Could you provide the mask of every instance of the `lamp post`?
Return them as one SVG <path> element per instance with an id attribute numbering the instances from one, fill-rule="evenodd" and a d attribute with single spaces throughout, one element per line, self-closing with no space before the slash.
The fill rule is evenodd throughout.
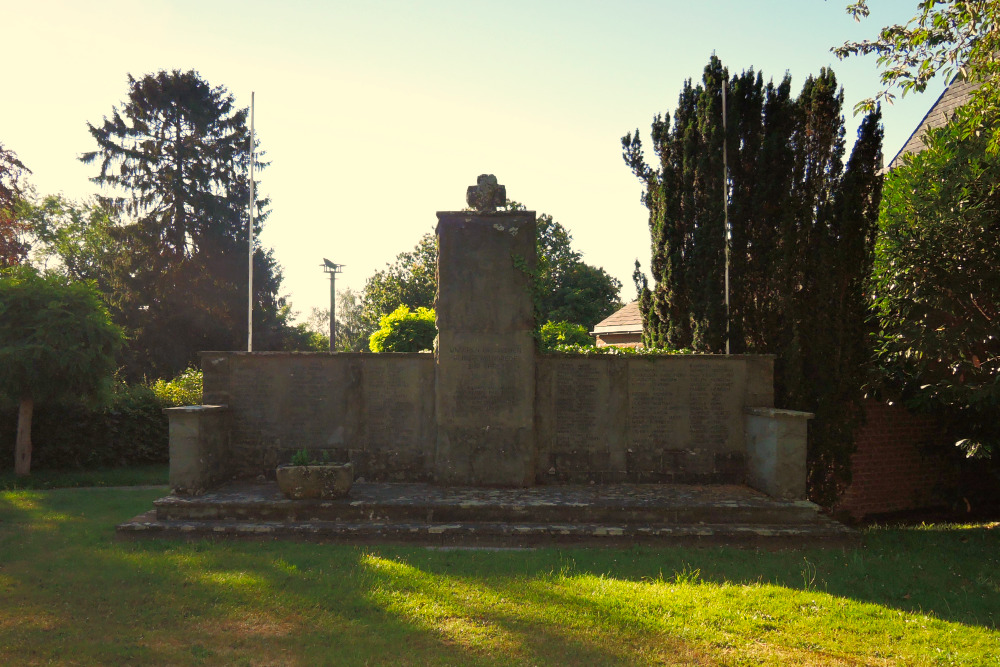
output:
<path id="1" fill-rule="evenodd" d="M 335 300 L 336 296 L 335 289 L 335 277 L 337 273 L 341 273 L 344 265 L 334 263 L 324 257 L 322 266 L 325 273 L 329 273 L 330 279 L 330 324 L 329 351 L 334 353 L 335 343 L 336 328 L 335 309 Z"/>

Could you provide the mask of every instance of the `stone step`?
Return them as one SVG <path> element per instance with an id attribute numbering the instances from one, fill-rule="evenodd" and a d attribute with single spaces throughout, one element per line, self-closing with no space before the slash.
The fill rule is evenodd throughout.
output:
<path id="1" fill-rule="evenodd" d="M 312 522 L 430 524 L 504 523 L 517 524 L 603 524 L 642 527 L 650 525 L 779 525 L 792 526 L 818 524 L 823 519 L 816 505 L 807 501 L 779 501 L 743 486 L 626 484 L 606 485 L 555 485 L 516 489 L 465 487 L 442 487 L 425 484 L 355 484 L 347 498 L 322 501 L 287 500 L 273 483 L 266 484 L 236 484 L 199 496 L 170 495 L 153 503 L 158 521 Z"/>
<path id="2" fill-rule="evenodd" d="M 155 509 L 118 526 L 118 536 L 123 539 L 151 538 L 285 540 L 361 544 L 410 544 L 428 546 L 478 548 L 514 548 L 549 546 L 625 547 L 636 545 L 665 546 L 730 546 L 748 548 L 850 547 L 858 544 L 858 533 L 826 518 L 810 523 L 797 525 L 689 524 L 685 525 L 655 524 L 644 525 L 579 522 L 571 523 L 465 522 L 383 522 L 190 520 L 166 520 L 157 518 Z"/>

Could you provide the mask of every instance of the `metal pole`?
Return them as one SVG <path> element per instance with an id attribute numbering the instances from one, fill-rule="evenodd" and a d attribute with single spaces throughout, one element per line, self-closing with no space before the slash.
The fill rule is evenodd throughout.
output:
<path id="1" fill-rule="evenodd" d="M 329 351 L 334 353 L 335 349 L 336 329 L 335 306 L 335 271 L 330 271 L 330 332 Z"/>
<path id="2" fill-rule="evenodd" d="M 730 286 L 729 282 L 730 260 L 730 228 L 728 216 L 728 176 L 727 141 L 727 116 L 726 112 L 727 102 L 727 89 L 728 81 L 724 77 L 722 89 L 723 150 L 723 163 L 724 169 L 723 192 L 724 218 L 725 292 L 726 320 L 726 355 L 730 355 Z"/>
<path id="3" fill-rule="evenodd" d="M 254 104 L 255 92 L 251 93 L 251 122 L 249 144 L 249 158 L 250 192 L 249 196 L 248 269 L 248 326 L 247 351 L 252 352 L 253 323 L 252 325 L 253 301 L 254 297 L 253 290 L 253 268 L 254 246 L 255 193 L 254 174 L 255 149 L 254 142 Z"/>

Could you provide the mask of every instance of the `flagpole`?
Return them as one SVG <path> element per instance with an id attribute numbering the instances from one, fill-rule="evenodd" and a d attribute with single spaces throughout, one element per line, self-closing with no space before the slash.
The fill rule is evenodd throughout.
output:
<path id="1" fill-rule="evenodd" d="M 254 132 L 254 103 L 255 93 L 251 92 L 251 106 L 250 110 L 251 118 L 249 146 L 249 165 L 250 182 L 248 239 L 249 237 L 248 254 L 248 326 L 247 351 L 252 353 L 253 324 L 252 320 L 253 306 L 253 275 L 255 200 L 254 165 L 255 159 Z"/>
<path id="2" fill-rule="evenodd" d="M 727 101 L 727 78 L 723 78 L 722 90 L 723 149 L 723 165 L 724 169 L 723 190 L 724 219 L 725 291 L 726 321 L 726 355 L 730 355 L 730 283 L 729 279 L 730 267 L 730 231 L 728 213 L 728 170 L 727 147 L 727 117 L 726 113 Z"/>

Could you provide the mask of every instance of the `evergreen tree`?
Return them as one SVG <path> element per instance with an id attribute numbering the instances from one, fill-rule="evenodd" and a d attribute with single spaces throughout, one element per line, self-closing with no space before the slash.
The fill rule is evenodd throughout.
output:
<path id="1" fill-rule="evenodd" d="M 650 212 L 652 287 L 637 265 L 635 274 L 646 345 L 717 353 L 725 351 L 727 324 L 725 304 L 724 268 L 727 237 L 724 224 L 723 139 L 729 163 L 730 351 L 776 354 L 776 399 L 781 406 L 818 413 L 810 431 L 810 485 L 815 498 L 830 502 L 849 475 L 851 429 L 869 355 L 866 341 L 870 319 L 864 290 L 870 272 L 880 190 L 881 138 L 880 115 L 877 110 L 864 119 L 846 172 L 843 162 L 844 148 L 843 93 L 830 69 L 808 78 L 797 100 L 790 97 L 791 78 L 765 85 L 761 74 L 749 70 L 728 80 L 726 137 L 722 125 L 722 84 L 730 75 L 713 55 L 698 86 L 685 82 L 674 117 L 656 115 L 651 128 L 657 168 L 647 165 L 638 131 L 623 138 L 624 160 L 645 186 L 643 200 Z"/>
<path id="2" fill-rule="evenodd" d="M 249 197 L 249 132 L 246 124 L 248 109 L 235 109 L 233 97 L 222 87 L 211 87 L 196 71 L 180 72 L 163 71 L 136 79 L 129 75 L 129 98 L 98 126 L 87 124 L 99 148 L 80 157 L 83 162 L 101 166 L 94 181 L 110 190 L 101 203 L 122 215 L 123 223 L 112 229 L 112 236 L 124 250 L 118 274 L 120 287 L 111 304 L 114 316 L 129 332 L 130 342 L 125 361 L 129 375 L 172 376 L 193 363 L 200 349 L 240 349 L 246 342 L 247 236 L 247 204 Z M 273 256 L 258 245 L 254 253 L 255 349 L 279 349 L 287 332 L 287 308 L 278 296 L 281 274 Z M 267 215 L 268 199 L 255 201 L 255 240 Z"/>

